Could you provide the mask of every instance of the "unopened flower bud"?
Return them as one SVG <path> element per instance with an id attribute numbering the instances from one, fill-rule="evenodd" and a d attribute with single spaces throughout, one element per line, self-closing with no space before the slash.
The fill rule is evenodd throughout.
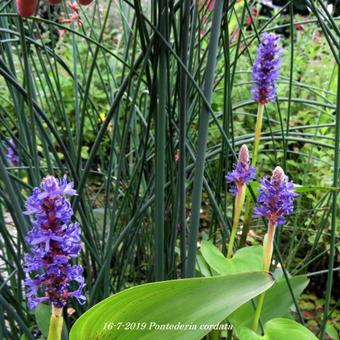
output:
<path id="1" fill-rule="evenodd" d="M 271 181 L 276 187 L 282 186 L 281 185 L 285 179 L 286 178 L 285 174 L 283 170 L 280 166 L 278 166 L 273 170 L 272 174 Z"/>
<path id="2" fill-rule="evenodd" d="M 249 158 L 249 154 L 248 147 L 244 144 L 243 144 L 240 149 L 239 154 L 239 162 L 243 164 L 244 166 L 249 168 L 250 161 Z"/>

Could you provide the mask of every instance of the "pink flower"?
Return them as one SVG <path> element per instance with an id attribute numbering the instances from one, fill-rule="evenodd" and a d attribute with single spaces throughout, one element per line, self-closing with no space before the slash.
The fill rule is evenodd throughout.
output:
<path id="1" fill-rule="evenodd" d="M 71 24 L 75 22 L 79 28 L 80 27 L 83 25 L 79 12 L 79 6 L 75 3 L 68 1 L 66 4 L 72 11 L 73 12 L 69 14 L 67 18 L 62 17 L 59 19 L 60 23 L 66 23 Z"/>
<path id="2" fill-rule="evenodd" d="M 215 3 L 215 0 L 208 0 L 208 9 L 210 12 L 213 8 Z"/>

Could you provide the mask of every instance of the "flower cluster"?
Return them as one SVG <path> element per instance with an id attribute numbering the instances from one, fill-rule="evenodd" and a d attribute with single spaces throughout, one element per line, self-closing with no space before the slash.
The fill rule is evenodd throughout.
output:
<path id="1" fill-rule="evenodd" d="M 283 169 L 279 166 L 274 169 L 270 180 L 263 178 L 261 182 L 262 186 L 259 190 L 260 193 L 257 200 L 257 205 L 254 211 L 255 217 L 264 217 L 268 219 L 269 223 L 273 225 L 284 224 L 285 222 L 284 216 L 292 213 L 294 208 L 293 203 L 294 199 L 297 195 L 294 190 L 294 186 L 293 182 L 289 182 L 288 177 L 284 173 Z"/>
<path id="2" fill-rule="evenodd" d="M 61 17 L 59 20 L 60 23 L 65 23 L 69 24 L 76 23 L 78 27 L 82 27 L 83 23 L 80 16 L 80 10 L 79 6 L 75 3 L 69 1 L 65 4 L 70 8 L 71 12 L 72 13 L 69 13 L 67 18 Z"/>
<path id="3" fill-rule="evenodd" d="M 7 143 L 6 156 L 8 161 L 15 166 L 19 164 L 19 157 L 18 157 L 16 145 L 13 139 L 9 139 Z"/>
<path id="4" fill-rule="evenodd" d="M 242 145 L 242 146 L 239 152 L 239 157 L 237 162 L 234 166 L 233 171 L 229 172 L 226 177 L 225 177 L 228 183 L 233 183 L 235 184 L 230 190 L 231 193 L 236 196 L 236 194 L 240 191 L 244 184 L 248 184 L 250 180 L 255 178 L 256 172 L 256 167 L 250 167 L 249 153 L 248 149 L 246 145 Z"/>
<path id="5" fill-rule="evenodd" d="M 19 16 L 28 17 L 33 15 L 36 13 L 39 1 L 35 0 L 16 0 L 17 11 Z M 78 1 L 81 5 L 86 6 L 92 3 L 94 1 L 92 0 L 78 0 Z M 63 0 L 48 0 L 49 5 L 59 5 L 62 1 Z M 75 6 L 79 7 L 75 4 L 70 3 L 72 2 L 67 2 L 67 6 L 71 8 L 72 10 L 72 6 Z M 74 13 L 72 17 L 75 21 L 76 19 L 79 27 L 79 23 L 78 18 L 74 18 L 75 14 Z"/>
<path id="6" fill-rule="evenodd" d="M 253 66 L 252 77 L 254 84 L 251 91 L 253 100 L 261 104 L 265 104 L 276 99 L 276 89 L 275 84 L 279 76 L 281 60 L 281 52 L 282 50 L 279 46 L 280 37 L 273 33 L 264 33 L 261 37 L 261 43 L 259 47 L 257 57 Z"/>
<path id="7" fill-rule="evenodd" d="M 70 203 L 65 196 L 73 196 L 77 194 L 73 187 L 73 183 L 67 183 L 66 176 L 59 180 L 52 176 L 49 176 L 43 179 L 39 188 L 34 188 L 32 195 L 26 200 L 26 209 L 25 214 L 34 216 L 33 227 L 26 237 L 26 241 L 31 249 L 31 254 L 25 254 L 25 271 L 27 275 L 25 282 L 27 290 L 28 304 L 30 308 L 35 308 L 40 302 L 49 301 L 57 308 L 61 308 L 65 305 L 68 298 L 75 297 L 81 304 L 85 302 L 85 298 L 82 292 L 84 287 L 83 268 L 79 265 L 71 265 L 71 259 L 79 255 L 81 249 L 80 242 L 79 228 L 77 223 L 71 223 L 71 218 L 74 214 Z M 35 273 L 34 277 L 28 276 L 31 272 Z"/>

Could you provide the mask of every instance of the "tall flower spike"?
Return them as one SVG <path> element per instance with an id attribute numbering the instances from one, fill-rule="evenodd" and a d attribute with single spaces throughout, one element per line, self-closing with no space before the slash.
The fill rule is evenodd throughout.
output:
<path id="1" fill-rule="evenodd" d="M 253 100 L 261 104 L 265 104 L 274 101 L 276 98 L 276 83 L 279 76 L 281 61 L 281 56 L 282 48 L 279 47 L 280 37 L 273 33 L 263 33 L 261 37 L 261 42 L 258 51 L 257 57 L 254 64 L 252 74 L 252 79 L 254 83 L 251 91 Z"/>
<path id="2" fill-rule="evenodd" d="M 230 190 L 235 197 L 235 201 L 233 219 L 233 224 L 228 246 L 227 258 L 231 258 L 234 244 L 239 223 L 241 213 L 244 202 L 246 185 L 251 179 L 255 178 L 255 167 L 250 167 L 250 162 L 248 149 L 246 145 L 242 145 L 242 147 L 240 148 L 238 160 L 236 164 L 234 164 L 234 170 L 227 174 L 226 179 L 229 183 L 233 182 L 234 186 Z"/>
<path id="3" fill-rule="evenodd" d="M 264 217 L 268 219 L 269 223 L 273 225 L 284 224 L 285 222 L 284 216 L 289 215 L 293 212 L 293 203 L 294 199 L 297 195 L 294 190 L 294 186 L 293 182 L 289 182 L 288 177 L 284 173 L 283 169 L 279 166 L 274 169 L 270 180 L 263 178 L 261 182 L 262 186 L 259 191 L 260 192 L 254 212 L 255 217 Z"/>
<path id="4" fill-rule="evenodd" d="M 249 184 L 250 180 L 255 178 L 256 174 L 256 167 L 250 167 L 249 151 L 245 143 L 240 149 L 239 153 L 239 157 L 237 163 L 235 163 L 233 171 L 229 172 L 226 177 L 225 177 L 228 183 L 232 183 L 236 184 L 229 190 L 235 197 L 240 191 L 244 184 Z"/>
<path id="5" fill-rule="evenodd" d="M 27 233 L 26 240 L 31 249 L 31 253 L 25 255 L 25 271 L 27 275 L 25 282 L 27 290 L 28 304 L 30 308 L 34 308 L 41 302 L 51 302 L 53 306 L 58 309 L 62 308 L 66 303 L 69 298 L 74 297 L 82 304 L 86 301 L 82 291 L 84 287 L 83 268 L 79 265 L 72 265 L 71 260 L 79 255 L 81 249 L 78 223 L 71 223 L 73 212 L 70 202 L 66 199 L 66 195 L 71 196 L 77 195 L 73 187 L 73 183 L 67 183 L 66 175 L 60 180 L 52 176 L 49 176 L 43 179 L 39 188 L 34 188 L 32 194 L 26 201 L 26 215 L 32 215 L 36 218 L 32 221 L 33 226 L 32 230 Z M 72 289 L 71 284 L 76 288 Z"/>
<path id="6" fill-rule="evenodd" d="M 293 203 L 294 199 L 297 195 L 294 190 L 294 184 L 288 180 L 288 178 L 281 167 L 277 166 L 273 171 L 272 176 L 270 180 L 263 178 L 261 182 L 262 186 L 259 191 L 260 193 L 257 201 L 257 205 L 254 211 L 254 215 L 257 217 L 265 217 L 268 221 L 268 230 L 263 239 L 263 270 L 269 272 L 271 264 L 273 252 L 273 246 L 275 235 L 277 225 L 286 223 L 285 222 L 284 216 L 293 213 Z M 264 301 L 265 293 L 262 293 L 258 301 L 253 322 L 252 328 L 255 333 L 257 330 L 259 321 Z"/>
<path id="7" fill-rule="evenodd" d="M 9 139 L 7 143 L 8 143 L 7 145 L 6 156 L 8 161 L 15 166 L 19 164 L 19 158 L 17 152 L 17 148 L 15 142 L 14 143 L 13 139 Z"/>

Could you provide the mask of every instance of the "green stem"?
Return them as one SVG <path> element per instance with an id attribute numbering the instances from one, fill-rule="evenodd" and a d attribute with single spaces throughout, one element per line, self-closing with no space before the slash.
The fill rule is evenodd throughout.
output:
<path id="1" fill-rule="evenodd" d="M 246 187 L 244 184 L 239 190 L 239 191 L 236 196 L 235 201 L 234 217 L 233 221 L 233 225 L 231 234 L 228 246 L 227 258 L 231 258 L 233 253 L 233 248 L 237 231 L 238 229 L 240 217 L 245 198 L 245 191 Z"/>
<path id="2" fill-rule="evenodd" d="M 178 183 L 179 189 L 179 211 L 178 222 L 180 230 L 180 247 L 181 269 L 182 276 L 185 277 L 186 267 L 186 194 L 186 142 L 187 120 L 187 100 L 188 78 L 183 69 L 181 67 L 179 77 L 180 81 L 179 86 L 179 130 L 179 156 L 180 154 L 178 170 L 179 179 Z M 181 35 L 181 45 L 180 56 L 184 65 L 187 66 L 188 62 L 189 28 L 190 30 L 190 1 L 183 2 L 183 29 Z"/>
<path id="3" fill-rule="evenodd" d="M 259 103 L 258 106 L 257 117 L 255 129 L 254 142 L 253 152 L 252 157 L 252 161 L 251 165 L 254 166 L 255 166 L 257 162 L 259 145 L 261 136 L 262 124 L 264 108 L 264 105 Z"/>
<path id="4" fill-rule="evenodd" d="M 276 227 L 276 224 L 270 223 L 269 223 L 268 227 L 268 231 L 264 238 L 263 245 L 263 253 L 264 271 L 269 272 L 273 251 L 273 246 Z M 259 298 L 255 313 L 254 319 L 253 322 L 252 329 L 256 332 L 257 330 L 260 317 L 263 306 L 265 295 L 265 293 L 262 293 Z"/>
<path id="5" fill-rule="evenodd" d="M 217 330 L 212 330 L 208 335 L 208 337 L 207 335 L 208 340 L 220 340 L 221 338 L 221 331 Z"/>
<path id="6" fill-rule="evenodd" d="M 264 271 L 269 272 L 273 251 L 273 246 L 275 233 L 276 225 L 277 224 L 269 223 L 268 227 L 268 231 L 264 238 L 263 245 L 263 255 L 264 267 Z"/>
<path id="7" fill-rule="evenodd" d="M 258 300 L 257 307 L 256 309 L 254 318 L 252 328 L 255 333 L 257 330 L 260 317 L 264 302 L 265 294 L 266 293 L 262 293 L 259 298 Z"/>
<path id="8" fill-rule="evenodd" d="M 252 202 L 250 197 L 247 197 L 245 204 L 244 222 L 242 232 L 240 239 L 239 247 L 241 248 L 244 247 L 244 246 L 246 242 L 247 236 L 249 229 L 249 225 L 251 217 L 251 213 L 252 209 L 251 204 Z"/>
<path id="9" fill-rule="evenodd" d="M 60 340 L 61 338 L 63 322 L 62 312 L 62 308 L 55 308 L 52 304 L 52 314 L 51 316 L 49 329 L 48 340 Z"/>
<path id="10" fill-rule="evenodd" d="M 159 73 L 158 77 L 159 91 L 159 97 L 158 110 L 156 120 L 155 161 L 156 159 L 155 184 L 155 235 L 154 233 L 155 241 L 154 247 L 155 253 L 154 259 L 155 271 L 154 277 L 156 281 L 164 280 L 165 272 L 165 246 L 164 242 L 165 228 L 164 218 L 165 214 L 165 205 L 164 201 L 165 197 L 165 165 L 166 143 L 166 127 L 167 99 L 168 90 L 167 89 L 168 78 L 167 71 L 167 58 L 166 49 L 163 45 L 160 38 L 159 41 L 158 51 L 159 55 Z M 168 9 L 166 0 L 159 0 L 159 12 L 160 32 L 166 39 L 167 33 L 167 21 L 166 14 Z"/>
<path id="11" fill-rule="evenodd" d="M 259 146 L 261 137 L 262 124 L 264 108 L 264 105 L 259 103 L 258 106 L 256 122 L 254 134 L 254 141 L 251 166 L 256 166 L 258 155 Z M 240 241 L 240 247 L 243 247 L 246 241 L 246 239 L 249 229 L 249 223 L 252 211 L 251 204 L 251 197 L 248 197 L 246 201 L 245 208 L 245 213 L 244 224 Z"/>
<path id="12" fill-rule="evenodd" d="M 188 241 L 188 261 L 186 271 L 186 277 L 194 277 L 195 271 L 198 231 L 199 229 L 200 215 L 202 196 L 202 191 L 204 176 L 205 161 L 208 135 L 208 131 L 210 115 L 209 107 L 205 103 L 202 107 L 200 114 L 198 138 L 197 155 L 195 166 L 195 174 L 193 186 L 192 203 L 192 213 Z M 223 10 L 224 1 L 216 1 L 214 6 L 212 26 L 208 52 L 207 66 L 206 68 L 204 84 L 204 94 L 205 98 L 210 105 L 211 101 L 214 85 L 214 80 L 218 47 Z"/>

